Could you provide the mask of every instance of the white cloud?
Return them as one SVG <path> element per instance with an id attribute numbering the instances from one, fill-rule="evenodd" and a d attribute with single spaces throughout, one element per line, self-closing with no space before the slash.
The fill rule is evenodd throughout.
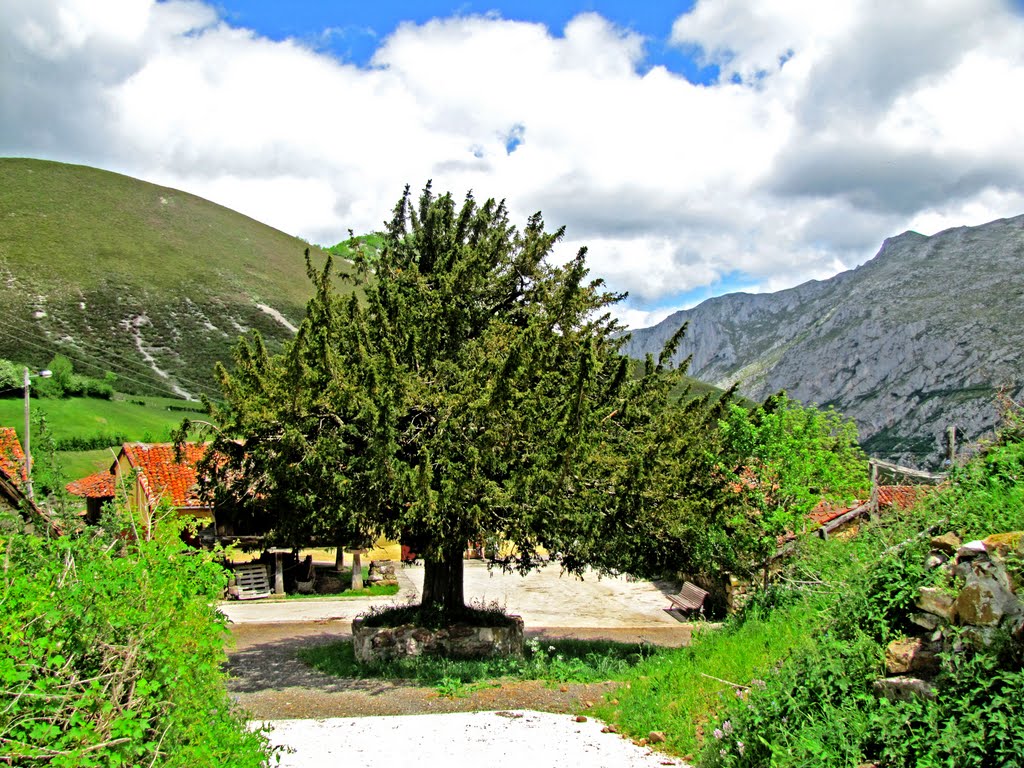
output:
<path id="1" fill-rule="evenodd" d="M 592 13 L 580 14 L 562 30 L 494 17 L 457 17 L 401 26 L 382 38 L 369 68 L 343 63 L 299 40 L 275 42 L 229 24 L 202 2 L 130 0 L 7 0 L 0 9 L 0 152 L 96 164 L 197 193 L 313 241 L 330 242 L 380 226 L 406 182 L 416 187 L 433 177 L 437 189 L 507 198 L 518 222 L 539 208 L 551 226 L 567 225 L 566 253 L 588 243 L 593 273 L 633 296 L 619 311 L 633 325 L 669 313 L 668 302 L 736 274 L 757 290 L 779 288 L 852 266 L 873 254 L 884 238 L 910 228 L 930 231 L 1024 212 L 1024 117 L 1014 97 L 1024 90 L 1024 19 L 998 0 L 918 0 L 914 2 L 781 0 L 757 5 L 741 0 L 703 0 L 673 25 L 672 41 L 720 67 L 721 77 L 711 85 L 695 85 L 661 67 L 644 67 L 644 40 Z"/>

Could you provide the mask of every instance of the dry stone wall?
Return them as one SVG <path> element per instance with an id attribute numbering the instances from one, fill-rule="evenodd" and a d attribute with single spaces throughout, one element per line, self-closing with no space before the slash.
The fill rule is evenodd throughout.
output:
<path id="1" fill-rule="evenodd" d="M 939 654 L 950 651 L 986 648 L 1002 636 L 1008 636 L 1012 642 L 1024 644 L 1024 586 L 1021 582 L 1021 564 L 1024 560 L 1024 531 L 993 535 L 985 539 L 964 543 L 952 532 L 933 538 L 925 565 L 930 569 L 943 568 L 949 587 L 921 587 L 910 621 L 919 629 L 915 636 L 894 640 L 886 649 L 886 678 L 875 682 L 878 694 L 894 699 L 933 694 L 929 679 L 939 669 Z"/>
<path id="2" fill-rule="evenodd" d="M 352 627 L 353 643 L 356 659 L 362 663 L 370 663 L 414 656 L 440 656 L 448 658 L 471 659 L 511 656 L 522 656 L 524 623 L 520 616 L 509 616 L 510 626 L 486 627 L 459 624 L 447 628 L 431 629 L 408 624 L 395 627 L 367 627 L 363 618 L 354 619 Z"/>

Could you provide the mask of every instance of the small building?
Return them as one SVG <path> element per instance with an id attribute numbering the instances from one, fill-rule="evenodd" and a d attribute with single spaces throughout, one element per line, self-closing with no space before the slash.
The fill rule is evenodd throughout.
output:
<path id="1" fill-rule="evenodd" d="M 207 451 L 206 444 L 187 443 L 180 446 L 180 459 L 175 445 L 171 443 L 124 443 L 110 469 L 69 483 L 66 487 L 70 494 L 84 498 L 86 502 L 86 522 L 93 523 L 98 521 L 104 505 L 112 501 L 119 493 L 123 494 L 130 508 L 139 513 L 143 526 L 151 525 L 153 512 L 165 498 L 179 515 L 188 515 L 213 523 L 213 506 L 199 496 L 197 465 Z"/>

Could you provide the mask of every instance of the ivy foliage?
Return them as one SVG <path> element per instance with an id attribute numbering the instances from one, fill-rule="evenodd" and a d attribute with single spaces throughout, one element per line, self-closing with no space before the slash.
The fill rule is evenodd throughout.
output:
<path id="1" fill-rule="evenodd" d="M 714 464 L 723 401 L 669 402 L 678 375 L 666 362 L 682 331 L 657 363 L 650 359 L 638 377 L 619 350 L 624 337 L 608 310 L 621 297 L 588 277 L 585 248 L 561 266 L 548 258 L 564 231 L 547 232 L 540 214 L 532 215 L 521 230 L 510 224 L 505 203 L 435 195 L 429 184 L 415 201 L 406 188 L 382 237 L 369 253 L 352 243 L 356 291 L 344 297 L 336 288 L 331 256 L 320 268 L 307 257 L 307 273 L 316 290 L 295 340 L 272 356 L 258 336 L 239 344 L 234 373 L 219 369 L 225 404 L 210 409 L 219 431 L 208 473 L 223 509 L 295 546 L 326 536 L 339 543 L 362 544 L 382 535 L 410 544 L 426 561 L 424 600 L 454 610 L 462 606 L 461 559 L 467 541 L 502 541 L 506 567 L 530 569 L 542 549 L 555 553 L 571 571 L 590 566 L 650 574 L 719 557 L 727 548 L 722 527 L 734 499 Z"/>
<path id="2" fill-rule="evenodd" d="M 131 529 L 130 519 L 110 515 L 102 528 L 91 528 L 81 535 L 44 538 L 20 532 L 17 520 L 5 520 L 0 535 L 4 576 L 0 589 L 0 642 L 5 650 L 0 656 L 0 763 L 19 765 L 40 764 L 80 768 L 92 766 L 260 766 L 267 757 L 264 738 L 247 730 L 242 716 L 232 709 L 224 683 L 225 620 L 212 605 L 222 592 L 226 577 L 211 555 L 186 548 L 172 519 L 160 520 L 154 540 L 133 540 L 123 534 Z"/>

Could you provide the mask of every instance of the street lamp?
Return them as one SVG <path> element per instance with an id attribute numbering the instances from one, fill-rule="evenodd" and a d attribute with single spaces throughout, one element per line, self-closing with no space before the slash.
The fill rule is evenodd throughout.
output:
<path id="1" fill-rule="evenodd" d="M 33 494 L 31 474 L 32 464 L 30 449 L 30 378 L 49 378 L 52 374 L 51 370 L 44 369 L 35 374 L 30 374 L 29 368 L 24 367 L 24 448 L 26 467 L 26 494 L 30 501 L 34 498 Z"/>

